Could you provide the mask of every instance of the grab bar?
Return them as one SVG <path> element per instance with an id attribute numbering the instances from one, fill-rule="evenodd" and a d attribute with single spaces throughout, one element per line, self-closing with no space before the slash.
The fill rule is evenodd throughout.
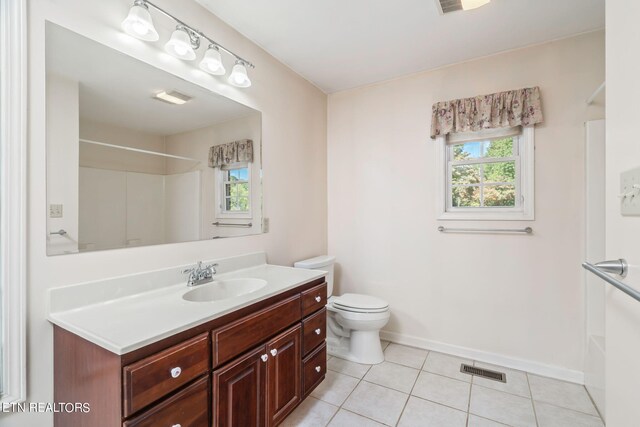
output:
<path id="1" fill-rule="evenodd" d="M 249 228 L 252 227 L 252 223 L 243 224 L 227 223 L 217 222 L 213 222 L 212 225 L 217 226 L 237 227 L 245 227 Z"/>
<path id="2" fill-rule="evenodd" d="M 612 272 L 624 277 L 627 267 L 626 268 L 627 262 L 623 259 L 616 261 L 606 261 L 602 263 L 598 263 L 596 265 L 586 262 L 582 263 L 582 267 L 628 295 L 638 301 L 640 301 L 640 292 L 624 283 L 610 276 L 606 271 Z M 614 264 L 615 262 L 618 266 L 619 271 L 614 271 Z M 597 266 L 601 264 L 602 269 Z"/>
<path id="3" fill-rule="evenodd" d="M 442 226 L 438 226 L 438 232 L 463 232 L 478 233 L 489 233 L 493 232 L 502 233 L 521 233 L 532 234 L 533 230 L 530 226 L 522 229 L 511 229 L 489 228 L 484 229 L 476 228 L 446 228 Z"/>

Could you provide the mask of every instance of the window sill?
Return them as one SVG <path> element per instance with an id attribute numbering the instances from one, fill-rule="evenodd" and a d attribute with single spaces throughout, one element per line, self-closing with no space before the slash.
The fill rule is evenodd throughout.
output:
<path id="1" fill-rule="evenodd" d="M 480 212 L 477 211 L 473 212 L 445 212 L 440 214 L 437 219 L 440 220 L 476 221 L 531 221 L 535 219 L 534 214 L 520 211 L 516 212 Z"/>

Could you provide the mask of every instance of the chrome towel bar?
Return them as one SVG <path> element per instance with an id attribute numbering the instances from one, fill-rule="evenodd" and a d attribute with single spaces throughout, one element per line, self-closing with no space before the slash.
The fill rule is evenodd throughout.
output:
<path id="1" fill-rule="evenodd" d="M 624 274 L 626 274 L 627 264 L 625 260 L 621 259 L 616 261 L 607 261 L 594 265 L 587 262 L 582 263 L 582 267 L 628 295 L 638 301 L 640 301 L 640 292 L 626 284 L 610 276 L 607 272 L 614 273 L 624 277 Z M 614 271 L 614 264 L 618 265 L 616 269 L 618 271 Z M 600 265 L 603 269 L 599 268 Z"/>
<path id="2" fill-rule="evenodd" d="M 522 229 L 512 229 L 490 228 L 446 228 L 442 226 L 438 226 L 438 231 L 441 232 L 466 233 L 519 233 L 532 234 L 533 230 L 530 226 Z"/>
<path id="3" fill-rule="evenodd" d="M 248 228 L 252 227 L 252 223 L 240 224 L 231 223 L 213 222 L 212 225 L 217 226 L 237 227 L 244 227 Z"/>

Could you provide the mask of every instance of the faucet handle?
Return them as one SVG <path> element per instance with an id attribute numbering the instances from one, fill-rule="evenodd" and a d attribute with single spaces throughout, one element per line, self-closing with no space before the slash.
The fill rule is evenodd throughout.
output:
<path id="1" fill-rule="evenodd" d="M 205 269 L 210 271 L 212 275 L 217 273 L 216 268 L 219 265 L 216 263 L 212 263 L 214 264 L 210 264 L 206 266 L 205 265 Z"/>

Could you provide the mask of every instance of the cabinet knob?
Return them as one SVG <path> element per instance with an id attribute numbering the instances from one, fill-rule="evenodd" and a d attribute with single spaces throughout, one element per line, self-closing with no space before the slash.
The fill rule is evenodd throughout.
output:
<path id="1" fill-rule="evenodd" d="M 316 302 L 320 302 L 322 298 L 320 297 L 322 296 L 316 296 L 315 298 Z"/>
<path id="2" fill-rule="evenodd" d="M 319 372 L 317 373 L 321 372 L 321 366 L 316 366 L 315 368 L 316 372 Z"/>
<path id="3" fill-rule="evenodd" d="M 319 335 L 321 334 L 321 330 L 322 329 L 318 328 L 313 331 L 317 334 L 315 335 Z"/>
<path id="4" fill-rule="evenodd" d="M 173 379 L 174 378 L 178 378 L 181 374 L 181 368 L 179 367 L 174 367 L 176 368 L 172 368 L 170 372 Z"/>
<path id="5" fill-rule="evenodd" d="M 268 356 L 269 355 L 265 354 L 261 356 L 261 359 L 264 363 L 265 362 L 268 360 Z"/>
<path id="6" fill-rule="evenodd" d="M 272 356 L 276 356 L 277 354 L 277 349 L 272 349 L 270 352 Z"/>
<path id="7" fill-rule="evenodd" d="M 171 427 L 182 427 L 181 424 L 175 424 Z"/>

